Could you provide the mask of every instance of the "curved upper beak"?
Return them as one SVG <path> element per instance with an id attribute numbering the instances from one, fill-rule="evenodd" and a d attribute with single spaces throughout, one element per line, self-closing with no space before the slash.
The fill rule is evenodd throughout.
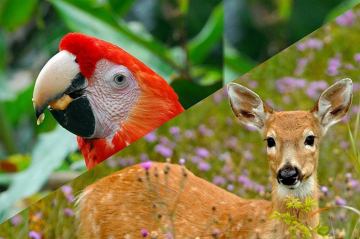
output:
<path id="1" fill-rule="evenodd" d="M 64 96 L 65 93 L 71 85 L 73 79 L 80 71 L 79 65 L 75 61 L 77 57 L 67 51 L 61 51 L 51 58 L 46 64 L 40 72 L 36 81 L 33 94 L 33 99 L 32 99 L 36 116 L 38 119 L 43 113 L 49 104 L 53 101 L 59 99 Z"/>
<path id="2" fill-rule="evenodd" d="M 65 50 L 58 53 L 49 60 L 40 72 L 36 81 L 32 98 L 38 125 L 44 120 L 44 112 L 47 106 L 54 117 L 64 128 L 77 135 L 83 137 L 90 137 L 93 135 L 95 126 L 95 120 L 90 103 L 84 94 L 84 90 L 88 84 L 87 80 L 80 71 L 79 65 L 76 61 L 76 56 Z"/>

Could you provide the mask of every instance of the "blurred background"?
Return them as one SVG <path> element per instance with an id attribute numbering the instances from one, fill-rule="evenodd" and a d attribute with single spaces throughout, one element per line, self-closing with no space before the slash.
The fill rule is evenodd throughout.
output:
<path id="1" fill-rule="evenodd" d="M 181 103 L 187 108 L 219 89 L 222 85 L 235 79 L 355 5 L 359 1 L 291 0 L 280 1 L 250 0 L 245 1 L 225 0 L 200 0 L 196 1 L 182 0 L 93 0 L 89 1 L 43 0 L 1 0 L 0 5 L 0 214 L 0 223 L 86 171 L 82 155 L 78 152 L 75 136 L 62 129 L 50 115 L 41 126 L 37 126 L 31 101 L 34 82 L 43 65 L 57 52 L 60 40 L 68 32 L 81 32 L 114 43 L 144 62 L 171 84 L 179 95 Z M 356 24 L 358 12 L 354 10 L 337 24 L 319 40 L 303 41 L 298 50 L 293 50 L 285 57 L 272 61 L 272 72 L 259 69 L 251 80 L 245 77 L 240 80 L 281 106 L 290 96 L 269 97 L 280 93 L 275 89 L 277 80 L 284 76 L 305 77 L 310 93 L 330 84 L 341 76 L 350 77 L 347 71 L 352 72 L 354 82 L 359 80 L 356 76 L 357 62 L 354 58 L 357 51 Z M 214 125 L 208 116 L 215 112 L 213 102 L 206 107 L 192 111 L 187 116 L 181 130 L 193 143 L 192 134 L 199 135 L 198 141 L 207 147 L 224 146 L 220 143 L 225 140 L 239 154 L 247 153 L 234 138 L 215 130 Z M 0 232 L 20 232 L 22 225 L 9 220 L 0 226 Z M 93 170 L 94 174 L 88 174 L 92 181 L 120 167 L 118 163 L 114 164 L 118 166 L 105 171 L 106 164 Z M 135 153 L 133 158 L 115 156 L 116 162 L 120 162 L 123 167 L 140 161 Z M 334 54 L 343 51 L 343 42 L 348 42 L 346 34 L 355 36 L 346 56 Z M 216 170 L 212 175 L 221 170 L 222 166 L 216 163 L 220 157 L 217 153 L 215 160 L 201 165 Z M 31 221 L 45 224 L 39 208 L 34 207 Z M 215 101 L 222 99 L 226 115 L 231 118 L 225 96 L 219 93 L 212 96 Z M 334 71 L 342 74 L 332 78 L 324 75 L 331 58 Z M 324 36 L 341 33 L 343 37 L 335 45 Z M 206 176 L 196 165 L 189 169 L 210 181 L 215 180 L 213 176 Z M 154 151 L 158 141 L 152 144 L 145 140 L 142 152 Z M 315 59 L 319 65 L 314 66 L 314 54 L 327 44 L 334 46 L 318 52 L 324 55 Z M 164 160 L 158 153 L 162 147 L 158 146 L 155 155 L 147 155 L 154 160 Z M 292 109 L 296 106 L 302 106 L 297 98 L 287 108 Z M 87 181 L 75 188 L 74 192 L 91 182 Z M 169 137 L 170 125 L 162 131 Z M 172 153 L 175 163 L 181 153 Z M 203 135 L 211 134 L 209 140 L 201 139 Z M 310 83 L 322 79 L 328 83 Z M 198 121 L 201 117 L 206 119 L 204 125 Z M 313 102 L 309 101 L 304 107 L 311 107 Z M 63 210 L 65 206 L 59 202 L 58 208 Z M 309 78 L 312 69 L 319 69 Z M 308 92 L 305 87 L 299 97 Z M 257 183 L 266 186 L 266 180 Z M 72 209 L 72 202 L 65 207 Z M 59 189 L 57 195 L 65 195 Z M 186 152 L 193 150 L 178 148 Z M 289 94 L 297 89 L 290 88 Z M 63 222 L 69 225 L 73 220 Z M 254 146 L 245 146 L 252 150 Z M 252 141 L 258 143 L 259 138 Z M 266 92 L 267 88 L 274 90 Z"/>
<path id="2" fill-rule="evenodd" d="M 29 208 L 29 231 L 35 235 L 45 238 L 74 238 L 76 229 L 74 199 L 87 186 L 109 174 L 131 165 L 150 160 L 163 162 L 167 159 L 176 164 L 184 164 L 192 173 L 241 197 L 251 199 L 271 199 L 271 176 L 266 156 L 266 143 L 254 128 L 242 125 L 235 117 L 229 106 L 227 94 L 225 87 L 186 111 L 110 158 L 49 195 Z M 331 85 L 343 78 L 351 78 L 353 82 L 353 102 L 346 116 L 338 123 L 330 128 L 320 143 L 318 171 L 320 208 L 331 206 L 348 206 L 360 210 L 360 47 L 358 43 L 360 39 L 360 5 L 338 17 L 333 21 L 249 72 L 235 81 L 253 90 L 270 106 L 276 110 L 307 110 L 313 108 L 320 94 Z M 329 228 L 328 233 L 334 238 L 359 238 L 360 234 L 357 214 L 344 208 L 333 208 L 321 213 L 321 223 Z M 213 229 L 209 219 L 204 221 L 204 228 Z M 166 202 L 166 198 L 160 199 Z"/>
<path id="3" fill-rule="evenodd" d="M 270 1 L 262 0 L 246 0 L 242 1 L 232 0 L 224 0 L 224 7 L 225 11 L 224 20 L 225 24 L 224 33 L 224 84 L 228 83 L 232 81 L 286 48 L 346 11 L 360 2 L 357 0 L 333 0 L 329 1 L 323 0 L 274 0 Z"/>
<path id="4" fill-rule="evenodd" d="M 184 108 L 188 108 L 221 87 L 222 83 L 222 58 L 223 6 L 220 0 L 181 1 L 169 0 L 123 0 L 95 1 L 71 0 L 49 1 L 31 0 L 27 1 L 5 0 L 0 3 L 0 22 L 1 30 L 0 53 L 1 57 L 0 68 L 0 216 L 0 222 L 36 201 L 48 193 L 74 178 L 86 169 L 82 157 L 78 152 L 75 136 L 59 127 L 53 117 L 49 116 L 42 126 L 37 126 L 31 99 L 35 80 L 40 70 L 49 59 L 58 52 L 58 43 L 69 32 L 81 32 L 110 42 L 122 48 L 142 61 L 160 75 L 175 89 Z M 39 194 L 31 196 L 42 189 Z"/>

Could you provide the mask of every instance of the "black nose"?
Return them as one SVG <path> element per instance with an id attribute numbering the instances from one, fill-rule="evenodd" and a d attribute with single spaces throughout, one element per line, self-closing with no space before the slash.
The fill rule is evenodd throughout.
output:
<path id="1" fill-rule="evenodd" d="M 293 166 L 289 164 L 285 164 L 278 172 L 277 177 L 278 182 L 289 186 L 294 185 L 299 178 L 300 172 L 299 174 L 299 170 L 297 167 L 293 167 Z"/>

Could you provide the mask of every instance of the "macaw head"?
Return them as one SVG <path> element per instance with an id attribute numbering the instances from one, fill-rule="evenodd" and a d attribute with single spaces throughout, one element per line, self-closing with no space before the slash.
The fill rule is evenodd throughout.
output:
<path id="1" fill-rule="evenodd" d="M 33 102 L 36 116 L 40 125 L 44 117 L 44 112 L 47 107 L 53 116 L 64 128 L 78 136 L 79 147 L 86 158 L 93 160 L 101 161 L 118 151 L 178 114 L 184 110 L 178 101 L 177 95 L 164 79 L 140 61 L 120 48 L 110 43 L 79 33 L 69 33 L 61 40 L 58 53 L 49 60 L 39 74 L 35 84 L 33 96 Z M 99 152 L 101 147 L 106 153 Z"/>

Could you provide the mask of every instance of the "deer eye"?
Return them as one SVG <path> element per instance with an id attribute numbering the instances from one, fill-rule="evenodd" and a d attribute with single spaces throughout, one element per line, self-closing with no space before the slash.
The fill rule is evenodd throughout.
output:
<path id="1" fill-rule="evenodd" d="M 304 143 L 305 143 L 305 145 L 313 146 L 314 145 L 314 141 L 316 137 L 317 136 L 311 135 L 309 136 L 307 136 Z"/>
<path id="2" fill-rule="evenodd" d="M 275 146 L 276 144 L 274 138 L 270 137 L 268 137 L 265 139 L 267 142 L 267 146 L 270 148 Z"/>

